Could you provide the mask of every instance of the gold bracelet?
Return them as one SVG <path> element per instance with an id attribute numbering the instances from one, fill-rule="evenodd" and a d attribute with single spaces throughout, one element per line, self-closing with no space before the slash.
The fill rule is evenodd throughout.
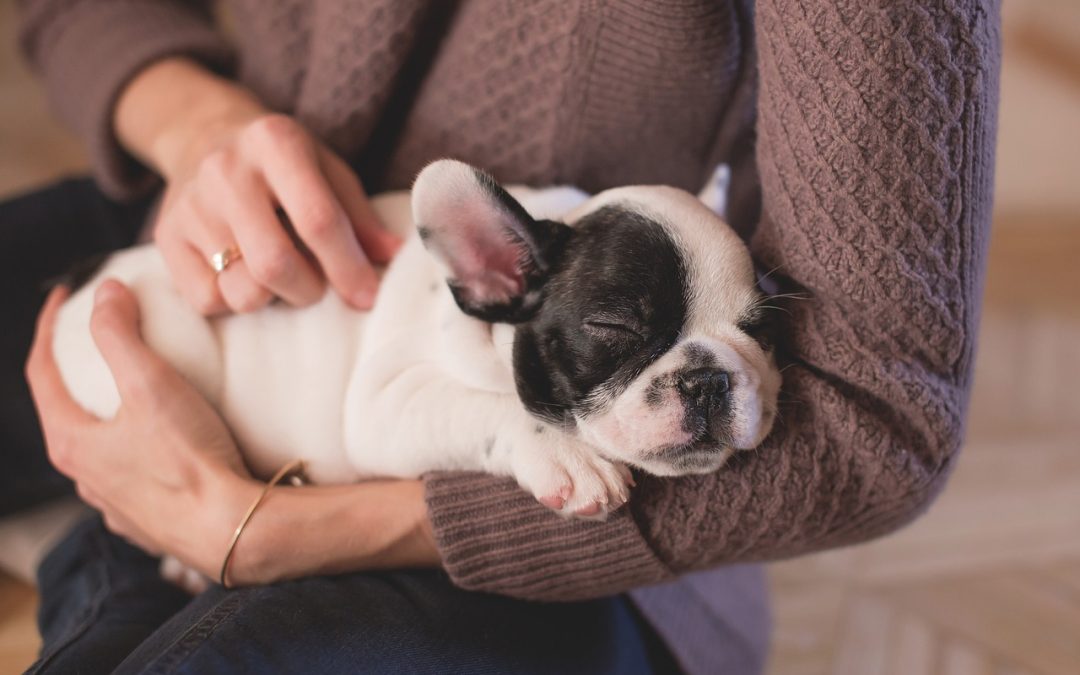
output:
<path id="1" fill-rule="evenodd" d="M 281 467 L 267 483 L 259 495 L 246 512 L 235 530 L 221 566 L 219 582 L 226 589 L 232 588 L 227 579 L 228 568 L 240 536 L 256 510 L 266 497 L 274 486 L 278 484 L 287 476 L 294 473 L 298 475 L 303 472 L 303 459 L 296 459 Z"/>

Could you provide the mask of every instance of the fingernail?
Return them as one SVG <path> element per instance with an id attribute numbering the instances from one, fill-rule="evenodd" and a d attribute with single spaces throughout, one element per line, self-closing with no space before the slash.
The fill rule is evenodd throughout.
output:
<path id="1" fill-rule="evenodd" d="M 109 301 L 111 299 L 117 294 L 116 284 L 114 282 L 106 281 L 99 286 L 96 290 L 94 296 L 95 305 L 99 305 Z"/>
<path id="2" fill-rule="evenodd" d="M 360 309 L 370 309 L 373 305 L 377 289 L 365 288 L 354 294 L 353 299 L 353 304 Z"/>

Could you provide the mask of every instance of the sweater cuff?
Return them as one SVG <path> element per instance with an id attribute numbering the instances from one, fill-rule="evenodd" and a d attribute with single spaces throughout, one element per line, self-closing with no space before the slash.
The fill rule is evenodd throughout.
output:
<path id="1" fill-rule="evenodd" d="M 154 61 L 171 56 L 189 56 L 216 70 L 221 70 L 231 65 L 232 53 L 229 46 L 206 19 L 194 10 L 176 4 L 133 0 L 113 0 L 105 2 L 77 3 L 37 34 L 30 48 L 33 58 L 43 72 L 49 96 L 60 117 L 83 139 L 89 153 L 96 180 L 105 193 L 116 199 L 130 199 L 148 190 L 159 179 L 120 146 L 113 127 L 114 107 L 123 87 L 142 69 Z"/>
<path id="2" fill-rule="evenodd" d="M 665 581 L 673 576 L 644 540 L 626 506 L 601 522 L 567 519 L 549 511 L 511 480 L 477 473 L 438 473 L 424 476 L 429 514 L 444 566 L 454 583 L 463 588 L 534 600 L 573 601 L 613 595 L 638 586 Z"/>

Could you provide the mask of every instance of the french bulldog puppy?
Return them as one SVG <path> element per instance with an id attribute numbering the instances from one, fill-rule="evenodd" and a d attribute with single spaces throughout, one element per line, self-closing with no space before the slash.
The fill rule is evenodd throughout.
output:
<path id="1" fill-rule="evenodd" d="M 159 252 L 150 245 L 118 253 L 64 305 L 56 326 L 54 351 L 66 385 L 82 406 L 103 419 L 114 415 L 121 399 L 88 330 L 94 289 L 104 278 L 116 278 L 132 288 L 142 308 L 142 335 L 152 347 L 177 367 L 224 416 L 254 474 L 265 478 L 291 459 L 303 457 L 309 479 L 319 483 L 346 483 L 374 477 L 413 477 L 435 470 L 476 470 L 513 477 L 547 507 L 567 516 L 602 517 L 628 500 L 631 467 L 662 477 L 716 471 L 736 451 L 757 447 L 773 426 L 780 380 L 769 343 L 761 333 L 765 313 L 747 248 L 720 217 L 693 195 L 671 187 L 639 186 L 612 189 L 591 197 L 573 188 L 504 189 L 487 174 L 458 161 L 440 160 L 422 170 L 410 194 L 388 193 L 372 200 L 383 222 L 409 239 L 385 273 L 373 311 L 357 313 L 330 291 L 315 305 L 299 309 L 276 304 L 256 313 L 205 318 L 189 307 L 173 288 Z"/>

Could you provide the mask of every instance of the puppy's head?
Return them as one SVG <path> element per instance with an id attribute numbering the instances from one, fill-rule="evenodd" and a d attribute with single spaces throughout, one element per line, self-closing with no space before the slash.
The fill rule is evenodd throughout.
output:
<path id="1" fill-rule="evenodd" d="M 552 423 L 571 428 L 610 459 L 631 464 L 657 475 L 702 473 L 718 469 L 735 450 L 755 448 L 768 434 L 775 418 L 780 377 L 775 366 L 749 253 L 734 231 L 693 196 L 671 187 L 623 187 L 601 193 L 567 215 L 566 223 L 534 219 L 488 175 L 459 162 L 443 160 L 424 168 L 413 187 L 413 216 L 427 248 L 442 265 L 461 311 L 485 321 L 517 324 L 513 356 L 518 395 L 532 413 Z"/>

